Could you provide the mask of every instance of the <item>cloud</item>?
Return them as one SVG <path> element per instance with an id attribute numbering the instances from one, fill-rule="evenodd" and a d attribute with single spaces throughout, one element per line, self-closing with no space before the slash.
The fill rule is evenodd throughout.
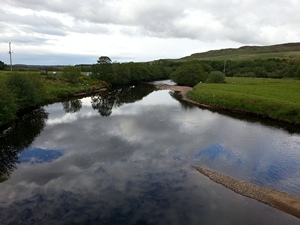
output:
<path id="1" fill-rule="evenodd" d="M 13 1 L 15 7 L 20 7 L 33 10 L 40 10 L 70 17 L 74 21 L 73 28 L 78 23 L 88 23 L 102 25 L 111 24 L 138 27 L 147 35 L 158 37 L 170 37 L 187 38 L 203 40 L 208 40 L 233 38 L 237 34 L 236 41 L 248 42 L 255 41 L 252 34 L 261 31 L 268 31 L 268 27 L 277 27 L 282 28 L 292 22 L 299 23 L 297 9 L 299 5 L 299 1 L 245 1 L 206 1 L 200 1 L 188 0 L 184 2 L 180 1 L 142 1 L 132 0 L 122 1 L 118 0 L 110 1 L 99 1 L 92 0 L 88 1 L 62 1 L 48 2 L 32 1 L 28 3 L 23 1 Z M 42 18 L 42 23 L 47 23 L 51 28 L 51 25 L 61 25 L 56 22 Z M 90 32 L 94 32 L 93 26 L 91 26 Z M 257 35 L 260 39 L 264 35 Z M 238 34 L 249 34 L 243 36 Z"/>
<path id="2" fill-rule="evenodd" d="M 150 1 L 144 0 L 113 0 L 109 1 L 97 0 L 78 1 L 66 0 L 45 1 L 31 0 L 27 1 L 15 0 L 4 0 L 0 16 L 3 35 L 0 41 L 15 40 L 18 44 L 50 45 L 52 50 L 61 48 L 64 43 L 72 42 L 75 36 L 81 36 L 81 40 L 74 44 L 72 49 L 82 53 L 81 47 L 86 40 L 90 41 L 93 36 L 98 35 L 98 40 L 111 39 L 110 46 L 115 42 L 122 43 L 121 50 L 113 49 L 108 50 L 108 55 L 116 54 L 119 58 L 124 53 L 122 49 L 128 49 L 132 54 L 136 54 L 134 45 L 138 41 L 127 42 L 126 38 L 151 39 L 152 44 L 159 38 L 161 43 L 168 39 L 176 46 L 175 40 L 179 39 L 187 42 L 191 40 L 196 43 L 201 44 L 207 43 L 206 48 L 193 49 L 193 47 L 185 44 L 189 54 L 206 50 L 216 49 L 215 45 L 222 45 L 222 48 L 246 45 L 268 45 L 289 42 L 299 42 L 300 30 L 300 15 L 298 11 L 300 4 L 300 0 L 289 0 L 285 1 L 273 0 L 260 1 L 256 0 L 244 0 L 240 1 L 230 0 L 219 1 L 215 0 L 188 0 L 184 1 L 174 0 L 161 1 L 157 0 Z M 149 52 L 142 52 L 142 58 L 146 59 Z M 71 49 L 62 47 L 68 53 L 72 53 Z M 16 40 L 15 36 L 22 37 Z M 94 39 L 92 44 L 97 45 Z M 31 43 L 27 40 L 33 39 Z M 182 51 L 181 56 L 185 56 Z M 125 42 L 121 41 L 124 37 Z M 164 49 L 171 49 L 166 47 Z"/>

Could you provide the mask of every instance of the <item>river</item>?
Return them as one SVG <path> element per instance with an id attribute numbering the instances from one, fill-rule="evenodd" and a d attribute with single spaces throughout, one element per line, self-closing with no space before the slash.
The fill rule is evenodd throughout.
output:
<path id="1" fill-rule="evenodd" d="M 244 197 L 210 180 L 195 170 L 192 166 L 199 166 L 266 187 L 300 196 L 300 130 L 296 127 L 288 127 L 251 117 L 238 117 L 197 107 L 182 101 L 175 92 L 167 90 L 156 90 L 153 85 L 143 84 L 134 86 L 117 88 L 109 93 L 52 104 L 26 113 L 10 126 L 1 131 L 1 161 L 0 172 L 2 181 L 0 185 L 0 224 L 181 224 L 299 224 L 299 219 L 255 200 Z"/>

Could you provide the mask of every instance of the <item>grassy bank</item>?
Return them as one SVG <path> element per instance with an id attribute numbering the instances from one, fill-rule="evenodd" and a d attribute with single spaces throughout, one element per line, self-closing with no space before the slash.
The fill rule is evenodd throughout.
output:
<path id="1" fill-rule="evenodd" d="M 76 94 L 81 95 L 94 93 L 108 86 L 106 82 L 94 80 L 86 76 L 80 76 L 76 82 L 70 82 L 61 76 L 54 75 L 44 76 L 39 75 L 39 73 L 25 72 L 17 72 L 12 73 L 0 72 L 0 126 L 15 119 L 18 113 L 21 111 L 39 106 L 58 101 L 64 98 L 72 97 Z"/>
<path id="2" fill-rule="evenodd" d="M 79 83 L 73 84 L 65 81 L 65 80 L 58 78 L 53 77 L 50 79 L 46 77 L 43 77 L 42 80 L 45 90 L 46 93 L 45 98 L 45 102 L 52 102 L 57 101 L 63 98 L 70 97 L 76 94 L 81 93 L 90 93 L 101 88 L 102 88 L 107 85 L 105 82 L 91 80 L 89 77 L 81 77 Z"/>
<path id="3" fill-rule="evenodd" d="M 248 78 L 226 78 L 226 84 L 199 84 L 194 87 L 193 90 L 188 93 L 188 97 L 198 102 L 205 104 L 232 110 L 242 111 L 244 112 L 251 113 L 266 117 L 291 123 L 300 124 L 300 80 L 284 79 L 270 79 Z"/>

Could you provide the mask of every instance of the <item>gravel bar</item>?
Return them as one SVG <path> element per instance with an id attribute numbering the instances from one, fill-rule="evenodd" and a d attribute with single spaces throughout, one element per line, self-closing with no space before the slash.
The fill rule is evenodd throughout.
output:
<path id="1" fill-rule="evenodd" d="M 213 171 L 196 166 L 192 166 L 201 173 L 206 176 L 213 181 L 222 185 L 241 195 L 254 199 L 278 209 L 294 216 L 300 218 L 300 197 L 292 195 L 282 192 L 266 188 L 244 181 L 233 178 Z"/>

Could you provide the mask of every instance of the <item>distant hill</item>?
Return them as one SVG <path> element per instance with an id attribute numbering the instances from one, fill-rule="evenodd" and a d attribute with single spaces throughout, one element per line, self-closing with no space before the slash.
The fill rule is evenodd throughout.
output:
<path id="1" fill-rule="evenodd" d="M 291 59 L 296 58 L 300 59 L 300 42 L 298 43 L 291 43 L 281 44 L 269 46 L 245 46 L 238 48 L 232 48 L 217 50 L 213 50 L 206 52 L 200 53 L 196 53 L 186 57 L 179 59 L 180 61 L 191 60 L 249 60 L 254 59 L 277 58 L 289 58 Z"/>

